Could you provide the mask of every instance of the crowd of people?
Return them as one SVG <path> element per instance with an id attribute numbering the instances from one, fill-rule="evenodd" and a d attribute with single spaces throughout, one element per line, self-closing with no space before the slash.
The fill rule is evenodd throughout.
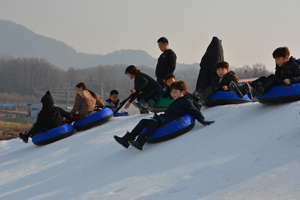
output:
<path id="1" fill-rule="evenodd" d="M 133 65 L 128 66 L 125 70 L 125 74 L 131 79 L 134 79 L 134 86 L 131 90 L 131 95 L 129 101 L 125 106 L 125 110 L 132 104 L 140 109 L 142 114 L 152 110 L 154 106 L 162 96 L 175 99 L 162 115 L 156 115 L 151 119 L 142 119 L 132 130 L 121 137 L 115 135 L 114 137 L 117 142 L 126 148 L 131 145 L 142 151 L 144 144 L 157 128 L 174 120 L 186 114 L 190 114 L 199 122 L 204 125 L 209 125 L 215 121 L 206 121 L 200 110 L 202 101 L 203 102 L 217 91 L 234 91 L 241 99 L 246 93 L 251 99 L 260 94 L 266 93 L 273 87 L 279 85 L 286 85 L 300 82 L 300 61 L 290 56 L 289 48 L 285 47 L 278 47 L 273 53 L 276 65 L 276 69 L 275 73 L 267 77 L 261 77 L 251 83 L 246 83 L 240 85 L 238 75 L 234 72 L 229 70 L 229 63 L 224 60 L 222 41 L 216 37 L 213 38 L 200 62 L 200 71 L 196 85 L 196 89 L 191 95 L 187 95 L 187 86 L 185 82 L 176 80 L 174 73 L 176 66 L 176 54 L 170 49 L 168 40 L 164 37 L 157 40 L 159 48 L 162 52 L 158 60 L 155 73 L 157 80 L 142 72 Z M 81 82 L 75 86 L 77 95 L 76 96 L 73 108 L 70 113 L 58 107 L 54 106 L 54 100 L 48 90 L 41 100 L 43 107 L 39 114 L 36 122 L 29 131 L 24 134 L 20 132 L 19 137 L 23 142 L 27 143 L 29 138 L 42 131 L 51 129 L 60 126 L 64 123 L 71 123 L 75 120 L 79 120 L 95 112 L 95 105 L 99 108 L 107 107 L 116 112 L 119 107 L 119 92 L 116 90 L 111 90 L 109 99 L 104 102 L 101 101 L 94 92 L 90 91 L 85 84 Z M 141 132 L 147 126 L 146 132 L 142 135 Z"/>

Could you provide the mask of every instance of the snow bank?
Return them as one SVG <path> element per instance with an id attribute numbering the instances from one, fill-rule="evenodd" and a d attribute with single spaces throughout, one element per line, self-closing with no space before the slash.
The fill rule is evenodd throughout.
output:
<path id="1" fill-rule="evenodd" d="M 126 149 L 114 141 L 113 135 L 122 135 L 136 125 L 140 119 L 152 116 L 149 114 L 118 118 L 114 118 L 107 123 L 95 128 L 83 132 L 79 132 L 68 138 L 45 146 L 36 146 L 30 142 L 26 145 L 18 139 L 0 142 L 0 199 L 29 199 L 33 200 L 46 199 L 137 199 L 141 200 L 152 199 L 225 199 L 300 199 L 300 171 L 299 152 L 300 148 L 299 119 L 300 101 L 288 104 L 274 105 L 264 105 L 257 103 L 223 106 L 201 109 L 207 120 L 217 120 L 214 124 L 205 127 L 199 123 L 189 132 L 172 140 L 154 144 L 145 144 L 143 151 L 139 151 L 132 147 Z"/>

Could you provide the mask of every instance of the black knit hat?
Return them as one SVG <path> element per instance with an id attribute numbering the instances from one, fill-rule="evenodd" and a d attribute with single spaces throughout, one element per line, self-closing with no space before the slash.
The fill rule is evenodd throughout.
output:
<path id="1" fill-rule="evenodd" d="M 41 102 L 46 103 L 54 103 L 54 101 L 49 91 L 47 91 L 45 95 L 42 97 Z"/>

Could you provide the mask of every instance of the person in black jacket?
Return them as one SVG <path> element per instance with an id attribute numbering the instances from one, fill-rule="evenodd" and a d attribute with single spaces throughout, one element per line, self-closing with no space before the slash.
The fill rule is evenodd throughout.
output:
<path id="1" fill-rule="evenodd" d="M 158 59 L 155 74 L 157 78 L 157 82 L 161 85 L 162 88 L 164 88 L 164 84 L 163 79 L 169 74 L 173 75 L 174 72 L 176 67 L 176 61 L 177 57 L 175 53 L 171 48 L 170 50 L 169 44 L 167 38 L 163 37 L 160 37 L 157 42 L 160 50 L 163 52 Z"/>
<path id="2" fill-rule="evenodd" d="M 197 81 L 196 86 L 196 91 L 199 93 L 204 91 L 207 87 L 212 86 L 214 81 L 217 77 L 218 76 L 216 72 L 215 65 L 218 61 L 224 61 L 224 54 L 223 50 L 222 41 L 216 37 L 213 37 L 213 38 L 201 60 L 200 65 L 200 70 Z"/>
<path id="3" fill-rule="evenodd" d="M 115 140 L 126 148 L 128 148 L 129 144 L 142 151 L 143 146 L 148 139 L 154 132 L 157 128 L 172 121 L 177 119 L 185 114 L 190 114 L 201 123 L 204 125 L 209 125 L 215 121 L 205 121 L 204 117 L 200 111 L 201 105 L 193 101 L 186 95 L 187 85 L 183 81 L 179 81 L 172 84 L 170 88 L 171 88 L 171 92 L 174 99 L 174 101 L 168 108 L 165 113 L 158 116 L 153 119 L 142 119 L 137 125 L 131 132 L 132 133 L 127 132 L 123 137 L 114 136 Z M 140 133 L 146 126 L 147 128 L 146 132 L 143 134 Z M 136 136 L 138 138 L 135 140 Z"/>
<path id="4" fill-rule="evenodd" d="M 254 81 L 250 84 L 246 83 L 242 86 L 238 86 L 233 82 L 230 83 L 230 86 L 235 93 L 240 97 L 245 96 L 243 95 L 248 94 L 248 97 L 251 99 L 260 94 L 267 93 L 272 87 L 280 85 L 287 85 L 300 82 L 300 60 L 295 60 L 297 59 L 290 57 L 290 50 L 286 47 L 280 47 L 273 51 L 273 57 L 276 63 L 276 69 L 275 74 L 276 75 L 272 74 L 267 77 L 263 76 Z"/>
<path id="5" fill-rule="evenodd" d="M 204 91 L 200 92 L 199 93 L 195 91 L 194 94 L 198 96 L 203 101 L 207 100 L 205 99 L 207 98 L 214 94 L 217 91 L 231 91 L 231 89 L 229 86 L 230 82 L 232 81 L 239 85 L 239 79 L 236 73 L 232 71 L 229 71 L 229 63 L 228 63 L 224 61 L 218 61 L 215 65 L 216 70 L 218 75 L 214 81 L 212 86 L 208 86 Z"/>
<path id="6" fill-rule="evenodd" d="M 176 79 L 174 75 L 169 74 L 163 80 L 166 85 L 164 89 L 160 91 L 156 91 L 156 90 L 153 91 L 144 98 L 138 102 L 133 102 L 133 105 L 140 109 L 142 109 L 144 108 L 152 110 L 154 105 L 163 97 L 172 98 L 171 94 L 170 93 L 170 85 L 174 82 L 176 82 Z"/>
<path id="7" fill-rule="evenodd" d="M 74 121 L 74 115 L 68 112 L 67 112 L 60 108 L 54 106 L 54 101 L 49 91 L 47 91 L 45 95 L 42 97 L 41 101 L 43 106 L 37 118 L 37 120 L 35 124 L 31 127 L 31 129 L 24 134 L 23 133 L 19 133 L 19 138 L 23 140 L 24 143 L 27 143 L 29 137 L 33 137 L 36 134 L 40 132 L 52 129 L 57 127 L 63 125 L 63 119 L 64 117 L 69 120 Z"/>
<path id="8" fill-rule="evenodd" d="M 125 73 L 130 79 L 134 79 L 134 88 L 131 89 L 132 94 L 133 93 L 129 101 L 125 106 L 125 109 L 129 108 L 129 107 L 134 100 L 137 99 L 137 101 L 139 101 L 155 90 L 159 91 L 162 90 L 161 86 L 152 78 L 146 74 L 143 73 L 133 65 L 131 65 L 126 68 Z"/>

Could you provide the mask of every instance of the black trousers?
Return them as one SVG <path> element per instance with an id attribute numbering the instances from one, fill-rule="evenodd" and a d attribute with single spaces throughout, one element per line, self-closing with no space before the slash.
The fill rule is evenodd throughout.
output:
<path id="1" fill-rule="evenodd" d="M 131 133 L 134 137 L 138 136 L 141 131 L 145 128 L 147 128 L 146 132 L 144 134 L 148 139 L 155 131 L 159 126 L 163 125 L 163 122 L 161 120 L 157 119 L 142 119 L 131 132 Z"/>
<path id="2" fill-rule="evenodd" d="M 264 88 L 264 93 L 268 92 L 272 87 L 284 84 L 282 80 L 273 74 L 272 74 L 267 77 L 263 76 L 259 78 L 251 83 L 250 82 L 251 87 L 255 87 L 259 85 Z"/>
<path id="3" fill-rule="evenodd" d="M 25 133 L 26 136 L 31 137 L 36 134 L 38 133 L 38 129 L 37 131 L 34 123 L 31 128 Z"/>

